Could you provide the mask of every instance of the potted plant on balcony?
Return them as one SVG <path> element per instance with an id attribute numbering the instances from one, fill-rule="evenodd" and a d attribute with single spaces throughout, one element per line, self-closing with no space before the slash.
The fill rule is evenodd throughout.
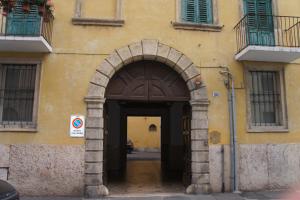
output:
<path id="1" fill-rule="evenodd" d="M 27 13 L 30 11 L 30 0 L 23 0 L 22 7 L 23 11 Z"/>
<path id="2" fill-rule="evenodd" d="M 12 11 L 12 7 L 13 8 L 15 4 L 15 0 L 0 0 L 0 10 L 2 6 L 3 9 L 2 14 L 3 16 L 7 16 L 8 13 Z"/>
<path id="3" fill-rule="evenodd" d="M 40 16 L 43 16 L 45 12 L 46 0 L 35 0 L 35 3 L 38 7 L 38 11 Z"/>
<path id="4" fill-rule="evenodd" d="M 50 0 L 46 0 L 45 6 L 45 10 L 44 15 L 43 14 L 44 20 L 45 22 L 49 22 L 51 15 L 52 17 L 53 8 L 54 6 L 52 1 Z"/>

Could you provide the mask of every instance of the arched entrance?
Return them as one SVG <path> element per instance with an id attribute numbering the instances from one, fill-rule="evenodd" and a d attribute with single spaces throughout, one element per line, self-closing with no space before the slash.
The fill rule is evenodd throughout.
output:
<path id="1" fill-rule="evenodd" d="M 118 49 L 103 61 L 101 65 L 90 82 L 88 94 L 85 99 L 87 104 L 86 135 L 85 174 L 85 191 L 87 197 L 95 197 L 109 194 L 108 190 L 103 184 L 104 167 L 103 169 L 104 153 L 103 142 L 105 139 L 104 134 L 104 113 L 103 108 L 106 101 L 105 97 L 111 100 L 121 98 L 126 100 L 155 102 L 168 101 L 176 102 L 190 100 L 191 114 L 190 122 L 191 126 L 190 143 L 190 170 L 191 184 L 187 189 L 187 193 L 204 193 L 209 191 L 208 134 L 208 122 L 207 113 L 208 101 L 205 87 L 201 80 L 199 72 L 190 59 L 175 49 L 161 43 L 156 40 L 144 40 L 119 49 Z M 131 73 L 138 75 L 133 77 L 144 77 L 142 82 L 138 79 L 132 85 L 128 76 L 130 69 L 123 66 L 129 66 L 127 65 L 134 62 Z M 111 88 L 109 81 L 118 79 L 119 87 Z M 118 71 L 122 72 L 123 67 L 123 77 L 113 75 Z M 173 89 L 182 87 L 182 83 L 186 84 L 185 89 Z M 151 60 L 156 62 L 144 62 L 140 60 Z M 172 79 L 174 77 L 178 77 L 178 73 L 181 78 Z M 171 85 L 169 78 L 173 80 Z M 160 73 L 155 73 L 155 69 Z M 127 84 L 126 90 L 123 88 Z M 189 94 L 186 93 L 188 87 Z M 170 84 L 161 84 L 165 82 Z M 153 76 L 148 74 L 156 74 Z"/>

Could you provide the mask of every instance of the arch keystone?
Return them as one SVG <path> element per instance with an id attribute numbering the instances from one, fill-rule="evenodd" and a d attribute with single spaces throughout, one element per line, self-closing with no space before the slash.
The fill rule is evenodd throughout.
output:
<path id="1" fill-rule="evenodd" d="M 155 58 L 157 54 L 158 44 L 158 40 L 150 39 L 145 39 L 143 40 L 142 41 L 143 53 L 143 57 L 146 59 L 155 59 Z"/>

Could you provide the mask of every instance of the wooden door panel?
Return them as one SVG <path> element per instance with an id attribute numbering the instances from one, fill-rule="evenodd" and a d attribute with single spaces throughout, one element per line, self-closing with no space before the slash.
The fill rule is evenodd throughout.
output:
<path id="1" fill-rule="evenodd" d="M 105 95 L 107 99 L 130 100 L 155 101 L 185 101 L 190 100 L 189 91 L 184 80 L 171 68 L 161 63 L 153 61 L 141 61 L 129 65 L 125 67 L 115 74 L 109 83 L 107 87 Z"/>

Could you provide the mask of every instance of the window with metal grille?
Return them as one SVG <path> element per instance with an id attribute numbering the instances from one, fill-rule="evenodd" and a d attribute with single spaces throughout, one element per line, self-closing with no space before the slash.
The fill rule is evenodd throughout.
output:
<path id="1" fill-rule="evenodd" d="M 281 96 L 280 77 L 278 71 L 249 71 L 250 77 L 249 76 L 250 85 L 250 89 L 249 93 L 250 97 L 251 117 L 251 124 L 255 126 L 283 126 L 282 113 L 282 101 Z"/>
<path id="2" fill-rule="evenodd" d="M 17 127 L 15 125 L 20 128 L 30 127 L 34 126 L 34 121 L 33 117 L 34 113 L 35 88 L 36 84 L 36 79 L 37 65 L 33 64 L 2 64 L 0 71 L 0 113 L 1 125 L 3 128 L 8 127 Z"/>
<path id="3" fill-rule="evenodd" d="M 212 10 L 212 0 L 182 0 L 181 9 L 182 20 L 185 22 L 200 23 L 211 24 L 213 23 Z"/>

